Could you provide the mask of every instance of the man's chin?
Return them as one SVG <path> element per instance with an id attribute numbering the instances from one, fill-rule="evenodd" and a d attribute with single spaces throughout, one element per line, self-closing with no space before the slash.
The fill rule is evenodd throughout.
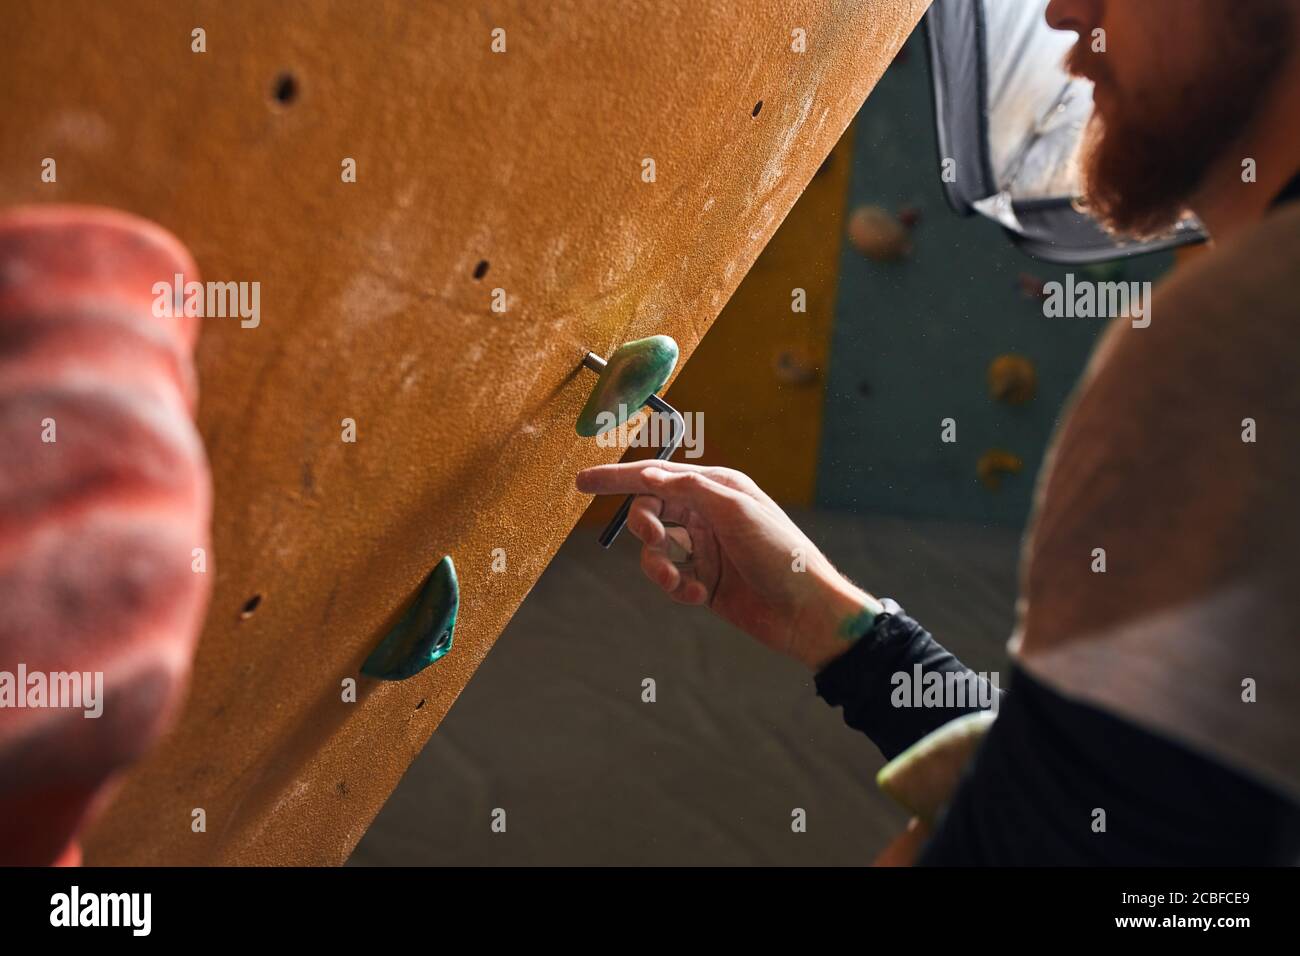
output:
<path id="1" fill-rule="evenodd" d="M 1169 161 L 1176 153 L 1166 153 L 1161 145 L 1142 135 L 1125 134 L 1123 125 L 1107 127 L 1105 111 L 1098 111 L 1090 123 L 1081 145 L 1080 167 L 1082 176 L 1083 205 L 1097 222 L 1113 234 L 1132 239 L 1149 239 L 1169 234 L 1185 212 L 1189 190 L 1183 189 L 1181 180 L 1187 172 Z"/>

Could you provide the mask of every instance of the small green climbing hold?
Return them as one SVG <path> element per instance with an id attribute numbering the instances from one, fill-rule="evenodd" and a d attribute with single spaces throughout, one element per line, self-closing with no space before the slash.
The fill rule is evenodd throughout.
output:
<path id="1" fill-rule="evenodd" d="M 458 582 L 451 556 L 445 556 L 428 575 L 415 602 L 367 659 L 360 669 L 363 674 L 385 680 L 403 680 L 416 674 L 451 651 L 459 604 Z"/>
<path id="2" fill-rule="evenodd" d="M 676 365 L 679 353 L 677 343 L 669 336 L 658 335 L 626 343 L 616 350 L 608 361 L 577 420 L 576 431 L 581 437 L 592 437 L 619 426 L 638 411 L 667 381 Z"/>

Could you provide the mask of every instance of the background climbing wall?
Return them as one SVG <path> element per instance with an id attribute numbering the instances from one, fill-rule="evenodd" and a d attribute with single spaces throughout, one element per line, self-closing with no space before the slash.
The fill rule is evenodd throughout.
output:
<path id="1" fill-rule="evenodd" d="M 788 217 L 753 266 L 667 395 L 679 408 L 700 414 L 705 422 L 702 461 L 741 468 L 778 501 L 802 506 L 812 505 L 821 432 L 824 383 L 835 305 L 844 207 L 851 162 L 851 144 L 847 133 L 820 168 Z"/>
<path id="2" fill-rule="evenodd" d="M 999 227 L 981 217 L 959 218 L 942 196 L 924 40 L 919 30 L 904 46 L 853 124 L 742 283 L 668 395 L 679 409 L 705 411 L 704 462 L 746 470 L 783 505 L 1022 527 L 1027 518 L 1034 480 L 1055 422 L 1105 320 L 1045 317 L 1033 287 L 1063 279 L 1067 271 L 1017 251 Z M 846 238 L 853 211 L 869 206 L 916 222 L 905 234 L 912 251 L 896 262 L 869 260 Z M 992 360 L 1007 353 L 1025 356 L 1036 369 L 1036 395 L 1019 407 L 990 399 L 987 371 Z M 1156 255 L 1113 266 L 1073 270 L 1079 279 L 1156 280 L 1172 263 L 1172 255 Z M 1023 461 L 1021 473 L 1004 475 L 996 491 L 979 481 L 976 463 L 990 449 L 1004 450 Z M 800 288 L 808 290 L 808 313 L 791 313 L 791 293 Z M 957 421 L 956 443 L 942 443 L 940 422 L 947 417 Z M 611 509 L 600 502 L 601 519 Z"/>
<path id="3" fill-rule="evenodd" d="M 186 710 L 175 732 L 129 779 L 87 844 L 90 863 L 341 862 L 443 716 L 587 503 L 571 486 L 577 469 L 618 455 L 575 437 L 572 423 L 593 381 L 577 365 L 587 348 L 606 355 L 622 341 L 658 332 L 675 336 L 688 357 L 922 13 L 926 0 L 750 3 L 676 0 L 554 3 L 128 2 L 18 0 L 4 9 L 8 50 L 0 66 L 7 107 L 0 119 L 0 201 L 110 204 L 158 221 L 190 246 L 205 280 L 259 283 L 261 314 L 254 329 L 229 318 L 205 318 L 199 347 L 200 425 L 215 476 L 214 593 Z M 358 703 L 342 702 L 340 690 L 442 554 L 454 556 L 461 576 L 461 617 L 452 654 L 409 682 L 381 685 L 362 680 Z M 206 832 L 192 830 L 193 809 L 206 811 Z M 56 181 L 41 179 L 46 158 L 57 161 Z M 356 442 L 344 442 L 343 419 L 355 421 Z M 494 550 L 506 555 L 506 571 L 493 571 Z M 346 159 L 355 160 L 355 183 L 343 179 Z"/>
<path id="4" fill-rule="evenodd" d="M 871 204 L 893 212 L 910 207 L 920 216 L 910 235 L 912 254 L 897 262 L 872 262 L 844 243 L 828 374 L 816 501 L 820 507 L 917 517 L 932 517 L 1021 527 L 1027 518 L 1034 479 L 1056 420 L 1106 320 L 1044 317 L 1042 301 L 1023 291 L 1021 283 L 1063 281 L 1067 270 L 1035 260 L 1013 247 L 1000 227 L 981 217 L 961 218 L 951 212 L 942 194 L 924 39 L 918 30 L 857 117 L 849 207 Z M 1022 354 L 1037 367 L 1038 393 L 1030 403 L 1017 407 L 991 400 L 987 380 L 988 364 L 1004 353 Z M 1162 254 L 1092 271 L 1073 268 L 1077 278 L 1123 278 L 1127 281 L 1156 280 L 1172 263 L 1172 256 Z M 976 476 L 977 461 L 989 449 L 1004 449 L 1023 460 L 1022 472 L 1004 477 L 998 490 L 988 489 Z M 941 420 L 955 419 L 957 442 L 941 442 Z"/>

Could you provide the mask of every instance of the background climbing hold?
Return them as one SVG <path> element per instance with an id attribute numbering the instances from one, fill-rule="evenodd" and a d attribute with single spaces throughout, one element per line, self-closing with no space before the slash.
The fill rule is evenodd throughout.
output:
<path id="1" fill-rule="evenodd" d="M 988 367 L 987 376 L 990 395 L 993 399 L 1014 405 L 1023 405 L 1032 400 L 1036 394 L 1037 384 L 1036 370 L 1032 362 L 1024 356 L 1015 354 L 1004 354 L 994 359 Z"/>
<path id="2" fill-rule="evenodd" d="M 360 669 L 363 674 L 385 680 L 401 680 L 413 676 L 448 653 L 452 648 L 459 603 L 458 581 L 451 556 L 445 556 L 427 577 L 415 602 L 366 660 Z"/>
<path id="3" fill-rule="evenodd" d="M 898 209 L 896 217 L 900 224 L 909 229 L 916 227 L 919 223 L 921 219 L 922 213 L 919 207 L 912 205 L 905 205 Z"/>
<path id="4" fill-rule="evenodd" d="M 620 425 L 639 410 L 667 381 L 676 365 L 679 353 L 675 340 L 665 334 L 627 342 L 614 352 L 601 372 L 591 395 L 578 416 L 576 427 L 577 434 L 583 437 L 593 437 Z"/>
<path id="5" fill-rule="evenodd" d="M 1017 285 L 1023 298 L 1034 300 L 1042 300 L 1047 297 L 1046 286 L 1046 281 L 1037 275 L 1022 271 L 1017 275 Z"/>
<path id="6" fill-rule="evenodd" d="M 792 350 L 782 350 L 776 356 L 773 365 L 776 378 L 782 384 L 798 386 L 806 386 L 816 383 L 820 378 L 820 370 L 808 355 Z"/>
<path id="7" fill-rule="evenodd" d="M 850 217 L 847 228 L 848 239 L 855 249 L 868 258 L 877 261 L 897 261 L 911 254 L 912 246 L 908 230 L 897 218 L 879 206 L 867 205 L 856 208 Z"/>
<path id="8" fill-rule="evenodd" d="M 977 473 L 981 481 L 988 488 L 995 491 L 1000 488 L 1003 475 L 1017 474 L 1023 470 L 1023 461 L 1017 456 L 1009 452 L 998 449 L 991 449 L 984 453 L 977 464 Z"/>
<path id="9" fill-rule="evenodd" d="M 1112 281 L 1120 281 L 1126 279 L 1128 274 L 1128 266 L 1125 260 L 1120 259 L 1086 265 L 1082 270 L 1083 274 L 1093 281 L 1103 282 Z"/>

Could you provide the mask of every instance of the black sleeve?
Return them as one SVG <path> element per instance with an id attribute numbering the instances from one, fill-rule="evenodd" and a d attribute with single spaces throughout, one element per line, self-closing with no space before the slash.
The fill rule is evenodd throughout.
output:
<path id="1" fill-rule="evenodd" d="M 957 717 L 986 708 L 977 703 L 1001 697 L 1002 691 L 987 684 L 983 678 L 974 678 L 980 692 L 968 695 L 965 706 L 936 707 L 894 706 L 895 674 L 905 674 L 909 682 L 918 674 L 971 674 L 970 670 L 934 640 L 929 633 L 891 601 L 885 601 L 887 612 L 876 617 L 868 631 L 847 651 L 816 675 L 816 692 L 832 706 L 843 706 L 845 723 L 868 736 L 890 760 L 925 735 Z"/>
<path id="2" fill-rule="evenodd" d="M 1099 709 L 1069 700 L 1017 669 L 996 720 L 920 859 L 923 865 L 1293 865 L 1300 861 L 1300 807 L 1282 796 L 1204 756 Z"/>

